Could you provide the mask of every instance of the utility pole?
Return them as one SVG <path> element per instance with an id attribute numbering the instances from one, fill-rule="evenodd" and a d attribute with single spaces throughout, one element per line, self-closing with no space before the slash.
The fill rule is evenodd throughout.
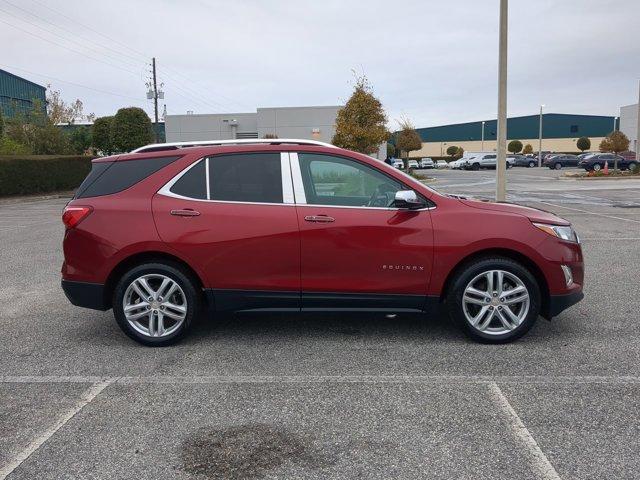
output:
<path id="1" fill-rule="evenodd" d="M 616 128 L 617 126 L 617 121 L 618 117 L 616 116 L 615 115 L 613 122 L 613 132 L 614 132 L 618 129 Z"/>
<path id="2" fill-rule="evenodd" d="M 485 121 L 482 121 L 482 125 L 481 142 L 481 151 L 484 152 L 484 145 L 485 127 Z"/>
<path id="3" fill-rule="evenodd" d="M 506 201 L 506 159 L 507 115 L 507 55 L 508 33 L 508 0 L 500 0 L 500 21 L 499 44 L 499 71 L 498 80 L 499 84 L 498 101 L 497 140 L 496 188 L 496 201 Z"/>
<path id="4" fill-rule="evenodd" d="M 159 122 L 158 111 L 158 91 L 157 87 L 156 66 L 156 60 L 154 56 L 152 59 L 153 90 L 154 108 L 155 122 L 154 131 L 156 139 L 156 143 L 159 143 L 158 120 Z"/>
<path id="5" fill-rule="evenodd" d="M 538 163 L 538 167 L 542 167 L 542 143 L 543 113 L 543 109 L 544 105 L 540 105 L 539 124 L 539 144 Z"/>

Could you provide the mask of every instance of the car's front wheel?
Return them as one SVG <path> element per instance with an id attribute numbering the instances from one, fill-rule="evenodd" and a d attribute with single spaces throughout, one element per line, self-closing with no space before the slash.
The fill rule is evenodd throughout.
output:
<path id="1" fill-rule="evenodd" d="M 515 340 L 525 334 L 533 325 L 539 316 L 541 300 L 539 287 L 534 276 L 522 265 L 508 258 L 494 257 L 470 263 L 457 272 L 446 299 L 447 306 L 450 316 L 471 339 L 486 343 L 503 343 Z"/>
<path id="2" fill-rule="evenodd" d="M 528 166 L 530 168 L 532 168 L 536 166 L 536 163 L 533 161 L 529 161 Z"/>
<path id="3" fill-rule="evenodd" d="M 147 263 L 133 268 L 124 274 L 116 286 L 113 298 L 113 308 L 116 321 L 125 334 L 140 343 L 149 346 L 166 346 L 177 342 L 186 334 L 200 307 L 201 303 L 196 284 L 189 274 L 177 265 L 166 263 Z"/>
<path id="4" fill-rule="evenodd" d="M 558 162 L 556 163 L 555 163 L 554 167 L 557 171 L 558 170 L 562 169 L 562 164 Z"/>

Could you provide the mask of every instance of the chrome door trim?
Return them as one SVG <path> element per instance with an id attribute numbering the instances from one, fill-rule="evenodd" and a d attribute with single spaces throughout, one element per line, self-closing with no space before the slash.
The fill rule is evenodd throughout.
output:
<path id="1" fill-rule="evenodd" d="M 162 187 L 158 190 L 157 194 L 169 197 L 187 200 L 200 201 L 208 201 L 208 199 L 197 199 L 190 197 L 183 196 L 175 193 L 170 190 L 176 182 L 192 168 L 201 162 L 208 159 L 203 158 L 194 162 L 176 175 L 168 182 Z M 208 162 L 204 165 L 207 167 Z M 208 189 L 208 181 L 207 183 L 207 191 Z M 207 173 L 208 172 L 208 168 L 206 168 Z"/>
<path id="2" fill-rule="evenodd" d="M 281 175 L 283 198 L 283 204 L 295 204 L 294 188 L 292 178 L 290 163 L 290 157 L 288 152 L 281 152 Z"/>
<path id="3" fill-rule="evenodd" d="M 293 181 L 295 200 L 296 204 L 306 204 L 306 196 L 299 163 L 298 154 L 297 152 L 290 152 L 290 158 L 291 170 Z"/>

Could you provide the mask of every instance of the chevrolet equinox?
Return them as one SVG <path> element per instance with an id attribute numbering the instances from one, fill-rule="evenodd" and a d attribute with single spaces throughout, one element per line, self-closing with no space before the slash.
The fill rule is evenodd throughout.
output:
<path id="1" fill-rule="evenodd" d="M 99 310 L 113 309 L 117 323 L 126 335 L 145 345 L 164 346 L 183 338 L 201 311 L 321 312 L 326 311 L 402 313 L 411 312 L 436 313 L 442 302 L 453 321 L 474 340 L 491 343 L 508 342 L 524 335 L 540 316 L 550 319 L 582 298 L 583 258 L 579 239 L 568 221 L 548 212 L 507 203 L 493 203 L 440 194 L 389 165 L 365 155 L 313 141 L 283 139 L 149 145 L 128 154 L 94 159 L 91 171 L 64 210 L 62 219 L 65 226 L 62 286 L 72 305 Z"/>

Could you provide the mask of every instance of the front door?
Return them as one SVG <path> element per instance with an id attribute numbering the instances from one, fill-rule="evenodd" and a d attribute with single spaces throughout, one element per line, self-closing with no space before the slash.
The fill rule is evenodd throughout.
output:
<path id="1" fill-rule="evenodd" d="M 216 310 L 299 309 L 300 292 L 300 240 L 287 153 L 265 152 L 219 155 L 215 155 L 197 162 L 188 170 L 161 189 L 153 200 L 153 212 L 160 237 L 190 262 L 199 265 L 206 275 L 207 286 L 214 295 Z"/>
<path id="2" fill-rule="evenodd" d="M 341 309 L 361 309 L 422 310 L 432 267 L 433 241 L 430 213 L 428 209 L 404 210 L 393 207 L 396 192 L 410 188 L 377 169 L 351 158 L 330 155 L 300 152 L 291 156 L 301 240 L 301 272 L 302 306 L 304 310 Z"/>

